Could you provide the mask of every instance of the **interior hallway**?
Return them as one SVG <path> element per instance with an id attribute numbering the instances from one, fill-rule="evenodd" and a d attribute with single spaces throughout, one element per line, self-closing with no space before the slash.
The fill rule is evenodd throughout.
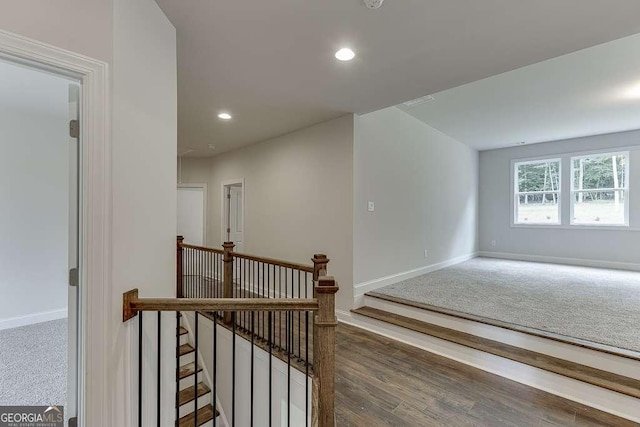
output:
<path id="1" fill-rule="evenodd" d="M 336 414 L 338 426 L 485 426 L 489 427 L 510 426 L 612 426 L 621 427 L 639 425 L 634 423 L 548 393 L 407 345 L 342 323 L 337 326 L 336 385 Z"/>

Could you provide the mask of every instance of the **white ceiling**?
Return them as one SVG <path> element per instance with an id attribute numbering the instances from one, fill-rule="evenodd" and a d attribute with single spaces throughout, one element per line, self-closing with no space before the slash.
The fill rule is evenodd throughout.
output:
<path id="1" fill-rule="evenodd" d="M 433 93 L 628 35 L 640 32 L 640 2 L 633 0 L 588 1 L 582 0 L 541 0 L 531 1 L 495 0 L 388 0 L 377 10 L 366 9 L 361 0 L 272 0 L 268 1 L 228 0 L 156 0 L 178 30 L 179 146 L 181 151 L 193 149 L 192 155 L 211 155 L 287 132 L 349 112 L 364 113 L 397 104 L 424 94 Z M 338 63 L 333 57 L 335 51 L 346 44 L 358 54 L 353 62 Z M 221 122 L 215 116 L 221 110 L 229 110 L 235 116 L 230 122 Z M 215 144 L 216 150 L 208 150 L 208 144 Z"/>
<path id="2" fill-rule="evenodd" d="M 398 106 L 403 110 L 444 133 L 479 150 L 485 150 L 513 146 L 519 142 L 534 143 L 636 129 L 640 128 L 640 35 L 634 35 L 461 86 L 434 94 L 434 100 L 414 107 Z"/>
<path id="3" fill-rule="evenodd" d="M 10 111 L 28 114 L 54 116 L 65 120 L 69 118 L 69 86 L 70 80 L 43 71 L 39 71 L 8 62 L 0 60 L 0 112 Z"/>

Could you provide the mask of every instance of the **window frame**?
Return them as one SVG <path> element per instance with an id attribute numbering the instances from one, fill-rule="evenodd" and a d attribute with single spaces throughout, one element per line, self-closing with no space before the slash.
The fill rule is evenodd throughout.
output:
<path id="1" fill-rule="evenodd" d="M 563 172 L 562 157 L 553 156 L 551 157 L 543 157 L 534 159 L 516 160 L 512 160 L 512 172 L 511 176 L 512 186 L 512 206 L 511 225 L 518 227 L 558 227 L 562 225 L 563 185 Z M 557 193 L 558 207 L 558 222 L 545 223 L 539 222 L 518 222 L 518 216 L 519 196 L 525 194 L 552 194 Z M 549 162 L 558 162 L 558 189 L 553 191 L 519 192 L 518 169 L 519 166 L 533 164 L 546 163 Z"/>
<path id="2" fill-rule="evenodd" d="M 622 228 L 629 228 L 629 211 L 630 203 L 629 198 L 630 190 L 629 192 L 630 162 L 630 151 L 611 151 L 586 153 L 582 153 L 575 155 L 569 155 L 568 158 L 570 163 L 569 204 L 569 227 L 574 228 L 584 227 L 605 228 L 619 227 Z M 575 165 L 575 160 L 597 157 L 612 157 L 615 156 L 624 156 L 626 159 L 624 173 L 625 188 L 611 188 L 579 190 L 574 189 Z M 624 223 L 576 223 L 574 218 L 575 200 L 574 195 L 579 192 L 615 192 L 622 191 L 624 195 Z"/>

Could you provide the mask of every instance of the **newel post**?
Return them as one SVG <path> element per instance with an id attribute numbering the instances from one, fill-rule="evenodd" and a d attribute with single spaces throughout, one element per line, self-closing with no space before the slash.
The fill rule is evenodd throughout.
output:
<path id="1" fill-rule="evenodd" d="M 329 276 L 320 275 L 315 288 L 319 307 L 314 324 L 315 330 L 314 353 L 313 408 L 312 425 L 320 427 L 335 427 L 335 348 L 336 344 L 335 331 L 337 320 L 335 313 L 335 295 L 339 288 L 334 278 Z"/>
<path id="2" fill-rule="evenodd" d="M 235 246 L 233 242 L 223 242 L 223 298 L 233 298 L 233 250 Z M 232 319 L 232 312 L 225 312 L 224 316 L 225 322 L 230 323 Z"/>
<path id="3" fill-rule="evenodd" d="M 313 280 L 315 284 L 318 281 L 320 276 L 327 276 L 327 266 L 330 261 L 325 254 L 314 254 L 314 257 L 311 259 L 314 265 L 313 274 Z M 317 296 L 314 287 L 314 299 Z"/>
<path id="4" fill-rule="evenodd" d="M 177 236 L 176 255 L 176 298 L 182 298 L 183 286 L 183 252 L 184 250 L 182 245 L 184 240 L 184 236 Z"/>

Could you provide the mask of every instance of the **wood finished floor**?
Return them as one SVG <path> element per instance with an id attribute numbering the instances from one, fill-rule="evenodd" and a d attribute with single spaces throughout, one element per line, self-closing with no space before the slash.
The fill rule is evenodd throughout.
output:
<path id="1" fill-rule="evenodd" d="M 638 426 L 637 424 L 469 366 L 348 325 L 340 324 L 337 329 L 336 394 L 337 426 L 485 426 L 489 427 L 508 426 L 613 426 L 617 427 Z"/>

